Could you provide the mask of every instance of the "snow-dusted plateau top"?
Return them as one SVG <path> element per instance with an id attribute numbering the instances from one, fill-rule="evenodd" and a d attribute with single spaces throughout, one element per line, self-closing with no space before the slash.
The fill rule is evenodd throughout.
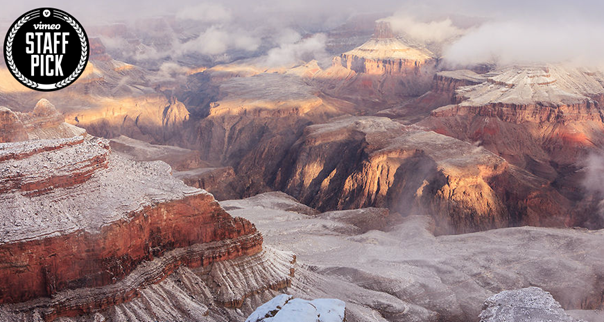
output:
<path id="1" fill-rule="evenodd" d="M 457 90 L 458 96 L 462 96 L 464 99 L 461 105 L 466 106 L 481 106 L 498 103 L 511 104 L 532 104 L 539 103 L 549 105 L 565 105 L 583 102 L 604 91 L 604 73 L 597 71 L 592 71 L 582 68 L 569 67 L 561 65 L 550 64 L 543 66 L 526 66 L 522 67 L 514 66 L 507 67 L 481 75 L 468 71 L 452 71 L 439 74 L 454 78 L 463 79 L 470 79 L 474 81 L 484 80 L 481 84 L 463 87 Z"/>
<path id="2" fill-rule="evenodd" d="M 400 40 L 395 38 L 381 38 L 377 39 L 373 38 L 366 42 L 362 45 L 343 54 L 360 57 L 368 59 L 399 59 L 420 61 L 422 62 L 432 58 L 427 52 L 408 46 Z"/>
<path id="3" fill-rule="evenodd" d="M 111 153 L 106 140 L 90 136 L 72 138 L 6 143 L 0 144 L 0 192 L 0 236 L 0 244 L 65 234 L 81 229 L 92 232 L 97 231 L 103 226 L 115 221 L 126 218 L 129 213 L 155 203 L 178 199 L 191 195 L 205 193 L 205 191 L 187 186 L 183 182 L 172 177 L 170 166 L 163 162 L 134 162 Z"/>

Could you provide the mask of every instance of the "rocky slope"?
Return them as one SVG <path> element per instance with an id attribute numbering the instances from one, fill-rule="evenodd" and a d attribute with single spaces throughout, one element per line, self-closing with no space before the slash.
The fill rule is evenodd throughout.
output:
<path id="1" fill-rule="evenodd" d="M 547 320 L 565 322 L 579 322 L 583 320 L 576 320 L 566 314 L 558 302 L 548 293 L 537 287 L 524 288 L 524 289 L 509 291 L 504 291 L 491 297 L 485 301 L 483 310 L 480 315 L 480 322 L 522 321 L 533 322 Z"/>
<path id="2" fill-rule="evenodd" d="M 160 160 L 166 162 L 172 167 L 174 176 L 190 186 L 200 188 L 212 193 L 217 200 L 223 200 L 237 198 L 244 194 L 244 185 L 245 181 L 241 177 L 237 177 L 232 167 L 225 167 L 217 166 L 201 159 L 201 154 L 199 151 L 166 145 L 156 145 L 126 137 L 127 136 L 121 136 L 109 141 L 113 151 L 119 153 L 125 157 L 137 161 L 153 161 Z"/>
<path id="3" fill-rule="evenodd" d="M 85 132 L 83 129 L 64 123 L 64 118 L 62 114 L 58 112 L 54 105 L 45 99 L 41 99 L 35 106 L 33 111 L 29 113 L 14 112 L 6 107 L 0 107 L 0 143 L 41 139 L 50 138 L 69 138 L 74 136 L 83 134 Z"/>
<path id="4" fill-rule="evenodd" d="M 432 56 L 430 52 L 426 50 L 421 50 L 408 46 L 398 39 L 391 29 L 389 22 L 383 21 L 377 21 L 375 31 L 371 39 L 360 46 L 350 51 L 341 54 L 341 64 L 348 69 L 353 70 L 358 73 L 362 73 L 380 75 L 407 75 L 418 74 L 425 65 L 434 64 Z"/>
<path id="5" fill-rule="evenodd" d="M 434 237 L 434 223 L 428 216 L 411 216 L 397 224 L 389 224 L 366 231 L 352 224 L 325 217 L 307 215 L 304 206 L 281 193 L 269 193 L 242 200 L 233 200 L 220 203 L 232 213 L 254 221 L 265 238 L 265 244 L 296 253 L 298 268 L 287 293 L 300 298 L 338 298 L 346 303 L 346 321 L 479 321 L 484 302 L 490 297 L 503 291 L 536 286 L 550 293 L 565 310 L 575 316 L 596 317 L 602 314 L 602 293 L 604 289 L 602 264 L 604 239 L 603 231 L 589 231 L 582 229 L 562 229 L 529 227 L 497 229 L 477 233 Z M 357 217 L 366 216 L 363 211 L 357 210 Z"/>
<path id="6" fill-rule="evenodd" d="M 379 20 L 375 25 L 375 30 L 373 36 L 363 44 L 334 58 L 332 66 L 321 73 L 317 73 L 315 82 L 328 94 L 358 102 L 362 106 L 370 106 L 375 109 L 382 108 L 384 104 L 389 105 L 399 103 L 410 98 L 420 96 L 429 90 L 431 80 L 434 74 L 437 61 L 429 51 L 425 49 L 414 48 L 406 44 L 392 32 L 389 22 Z"/>
<path id="7" fill-rule="evenodd" d="M 555 65 L 541 67 L 537 66 L 506 68 L 482 75 L 467 71 L 443 74 L 438 80 L 439 88 L 451 88 L 456 90 L 451 103 L 432 111 L 430 117 L 421 121 L 420 125 L 439 133 L 481 146 L 504 158 L 509 162 L 543 179 L 562 194 L 570 203 L 580 203 L 582 207 L 590 207 L 582 203 L 587 193 L 581 189 L 582 173 L 578 172 L 584 159 L 604 143 L 604 120 L 601 110 L 601 94 L 604 90 L 601 73 Z M 601 223 L 594 222 L 584 215 L 582 226 L 601 227 Z M 449 86 L 446 79 L 454 79 Z M 469 82 L 478 84 L 465 86 Z"/>
<path id="8" fill-rule="evenodd" d="M 232 217 L 205 191 L 187 186 L 170 175 L 171 168 L 163 162 L 133 162 L 112 152 L 108 141 L 91 136 L 73 126 L 62 123 L 52 129 L 46 120 L 50 114 L 56 122 L 60 116 L 47 101 L 40 101 L 32 114 L 14 113 L 4 108 L 26 129 L 21 139 L 11 133 L 3 134 L 2 141 L 14 141 L 0 144 L 0 160 L 2 171 L 0 182 L 0 222 L 0 257 L 3 263 L 0 268 L 0 307 L 6 321 L 20 320 L 38 316 L 46 320 L 105 310 L 116 310 L 119 305 L 129 307 L 128 302 L 139 297 L 147 298 L 161 296 L 161 289 L 173 286 L 152 286 L 179 270 L 183 274 L 199 269 L 197 276 L 211 283 L 213 279 L 221 278 L 211 293 L 212 303 L 220 307 L 241 306 L 245 298 L 263 290 L 285 288 L 292 272 L 287 263 L 292 262 L 292 255 L 272 252 L 268 254 L 262 250 L 262 236 L 248 220 Z M 243 277 L 252 269 L 256 279 L 225 278 L 220 269 L 234 273 L 237 269 Z M 186 308 L 175 306 L 172 310 L 185 314 Z M 47 127 L 38 126 L 28 131 L 28 124 L 43 124 Z M 26 137 L 35 136 L 35 140 L 17 141 Z M 64 129 L 72 129 L 71 136 L 67 136 Z M 141 291 L 146 287 L 160 292 Z"/>
<path id="9" fill-rule="evenodd" d="M 419 214 L 428 214 L 436 219 L 438 233 L 465 232 L 518 225 L 563 226 L 572 222 L 573 218 L 566 204 L 553 189 L 543 188 L 543 180 L 514 166 L 483 148 L 436 133 L 402 125 L 387 118 L 373 117 L 350 117 L 337 119 L 329 123 L 309 126 L 287 155 L 276 177 L 275 186 L 306 204 L 321 210 L 340 209 L 355 209 L 365 207 L 387 207 L 404 215 Z"/>

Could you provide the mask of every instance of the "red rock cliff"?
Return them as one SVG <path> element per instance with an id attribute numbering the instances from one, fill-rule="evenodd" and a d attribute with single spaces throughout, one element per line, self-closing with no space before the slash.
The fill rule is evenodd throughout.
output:
<path id="1" fill-rule="evenodd" d="M 160 261 L 158 273 L 148 283 L 160 281 L 182 265 L 196 267 L 258 253 L 262 250 L 262 237 L 251 222 L 241 218 L 234 218 L 224 211 L 211 195 L 202 190 L 189 187 L 172 177 L 170 167 L 162 162 L 134 162 L 112 154 L 107 141 L 83 134 L 69 138 L 47 138 L 43 140 L 3 143 L 0 152 L 0 195 L 0 263 L 0 303 L 18 303 L 42 297 L 50 297 L 62 291 L 111 285 L 127 277 L 143 263 L 163 256 L 173 250 L 183 250 L 171 255 L 170 261 Z M 135 290 L 124 293 L 106 293 L 69 307 L 55 307 L 46 319 L 92 311 L 129 300 L 138 295 Z M 41 106 L 29 116 L 28 122 L 37 122 L 46 115 Z"/>

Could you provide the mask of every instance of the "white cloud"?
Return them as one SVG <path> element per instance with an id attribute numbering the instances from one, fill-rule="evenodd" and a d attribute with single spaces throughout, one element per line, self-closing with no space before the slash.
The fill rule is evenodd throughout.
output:
<path id="1" fill-rule="evenodd" d="M 157 78 L 162 79 L 173 79 L 182 76 L 184 76 L 188 70 L 188 68 L 182 66 L 176 63 L 172 62 L 164 62 L 160 67 L 157 73 Z"/>
<path id="2" fill-rule="evenodd" d="M 250 36 L 246 35 L 241 31 L 228 32 L 217 27 L 212 26 L 199 35 L 196 39 L 187 42 L 183 44 L 176 50 L 178 54 L 194 53 L 195 52 L 207 55 L 216 55 L 224 53 L 231 48 L 249 51 L 256 51 L 260 43 L 260 40 Z"/>
<path id="3" fill-rule="evenodd" d="M 200 4 L 193 6 L 183 8 L 177 12 L 176 16 L 178 19 L 189 20 L 194 20 L 202 22 L 211 23 L 217 23 L 221 22 L 224 23 L 230 21 L 232 18 L 232 14 L 230 10 L 219 4 L 209 3 L 200 3 Z"/>
<path id="4" fill-rule="evenodd" d="M 263 63 L 270 67 L 276 67 L 287 66 L 302 61 L 309 61 L 313 59 L 322 60 L 329 56 L 325 50 L 325 46 L 327 38 L 325 34 L 316 34 L 310 37 L 298 41 L 294 43 L 287 42 L 295 38 L 291 33 L 290 37 L 282 38 L 285 42 L 274 48 L 268 51 Z"/>
<path id="5" fill-rule="evenodd" d="M 462 35 L 465 31 L 453 25 L 452 21 L 448 18 L 440 21 L 421 22 L 403 13 L 398 13 L 382 20 L 389 22 L 394 32 L 416 41 L 423 43 L 442 42 Z"/>
<path id="6" fill-rule="evenodd" d="M 542 21 L 528 22 L 508 21 L 488 23 L 468 33 L 445 50 L 444 56 L 448 61 L 459 64 L 466 64 L 488 62 L 494 62 L 500 64 L 518 64 L 547 62 L 552 63 L 564 62 L 596 67 L 604 65 L 604 58 L 601 54 L 604 49 L 604 26 L 588 23 L 576 22 L 571 24 L 553 23 Z"/>

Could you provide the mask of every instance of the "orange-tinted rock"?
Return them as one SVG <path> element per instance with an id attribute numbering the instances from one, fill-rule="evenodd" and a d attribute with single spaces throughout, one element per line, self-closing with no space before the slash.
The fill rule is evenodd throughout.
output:
<path id="1" fill-rule="evenodd" d="M 112 153 L 108 141 L 83 134 L 62 139 L 57 128 L 62 126 L 73 127 L 62 123 L 50 128 L 51 122 L 42 122 L 48 118 L 57 118 L 57 113 L 49 102 L 43 101 L 36 106 L 34 113 L 17 115 L 32 123 L 45 124 L 44 140 L 4 143 L 0 152 L 0 220 L 0 303 L 18 303 L 56 295 L 65 291 L 101 287 L 115 284 L 127 277 L 145 281 L 136 286 L 108 288 L 104 292 L 67 306 L 59 302 L 49 305 L 45 318 L 51 320 L 59 316 L 70 316 L 107 308 L 138 296 L 137 288 L 160 281 L 183 265 L 197 267 L 259 253 L 262 249 L 262 237 L 251 222 L 241 218 L 233 218 L 221 208 L 212 195 L 202 190 L 187 186 L 171 176 L 169 166 L 162 162 L 134 162 Z M 151 275 L 129 276 L 147 261 L 152 261 L 156 267 Z"/>
<path id="2" fill-rule="evenodd" d="M 90 52 L 90 58 L 99 61 L 107 61 L 111 60 L 111 56 L 106 53 L 106 49 L 100 38 L 96 37 L 91 37 L 93 38 L 89 38 Z"/>
<path id="3" fill-rule="evenodd" d="M 0 143 L 27 140 L 27 135 L 25 131 L 24 126 L 18 117 L 16 113 L 5 107 L 0 107 Z"/>
<path id="4" fill-rule="evenodd" d="M 99 233 L 90 233 L 83 231 L 77 231 L 66 235 L 0 245 L 0 254 L 3 264 L 0 268 L 0 303 L 10 303 L 26 301 L 37 297 L 50 296 L 62 290 L 101 286 L 111 284 L 127 275 L 145 260 L 151 260 L 173 249 L 190 246 L 199 243 L 208 243 L 218 241 L 225 241 L 224 247 L 219 252 L 188 254 L 179 260 L 190 267 L 205 266 L 214 262 L 257 253 L 262 249 L 262 237 L 249 221 L 239 218 L 234 219 L 221 208 L 211 195 L 201 194 L 174 201 L 148 206 L 141 210 L 127 214 L 127 218 L 103 227 Z M 247 238 L 229 242 L 243 236 Z"/>
<path id="5" fill-rule="evenodd" d="M 488 151 L 465 142 L 432 132 L 409 128 L 386 118 L 364 117 L 351 117 L 308 127 L 304 135 L 289 152 L 276 177 L 276 186 L 306 204 L 319 210 L 352 209 L 367 207 L 385 207 L 405 215 L 419 214 L 430 215 L 436 219 L 438 233 L 458 233 L 527 224 L 554 226 L 565 226 L 571 222 L 570 207 L 557 192 L 544 187 L 544 181 L 509 164 L 503 159 Z M 540 214 L 538 219 L 532 218 L 532 214 Z"/>
<path id="6" fill-rule="evenodd" d="M 67 138 L 86 133 L 83 129 L 77 128 L 64 123 L 64 117 L 57 110 L 54 105 L 45 99 L 40 99 L 36 105 L 32 113 L 26 113 L 14 112 L 7 108 L 0 107 L 0 126 L 2 130 L 0 133 L 0 142 L 12 142 L 50 138 Z"/>
<path id="7" fill-rule="evenodd" d="M 584 157 L 604 144 L 604 125 L 597 93 L 602 92 L 602 74 L 556 65 L 537 67 L 510 67 L 479 75 L 469 71 L 442 72 L 437 75 L 435 91 L 454 93 L 450 103 L 432 111 L 429 117 L 421 121 L 420 125 L 439 133 L 479 145 L 504 158 L 512 164 L 539 178 L 544 191 L 523 191 L 521 199 L 527 208 L 520 207 L 518 211 L 525 214 L 525 223 L 538 226 L 585 225 L 595 228 L 600 225 L 587 224 L 591 219 L 585 203 L 590 203 L 581 185 L 583 173 L 577 169 Z M 500 178 L 495 181 L 498 186 L 517 186 L 514 180 Z M 519 201 L 518 194 L 512 193 L 505 202 L 514 205 Z"/>
<path id="8" fill-rule="evenodd" d="M 434 65 L 435 62 L 427 50 L 421 50 L 408 46 L 400 40 L 396 38 L 390 27 L 389 22 L 381 21 L 377 21 L 376 28 L 373 37 L 361 46 L 356 48 L 341 55 L 341 65 L 358 73 L 362 73 L 378 75 L 419 75 L 421 70 L 424 65 Z"/>

